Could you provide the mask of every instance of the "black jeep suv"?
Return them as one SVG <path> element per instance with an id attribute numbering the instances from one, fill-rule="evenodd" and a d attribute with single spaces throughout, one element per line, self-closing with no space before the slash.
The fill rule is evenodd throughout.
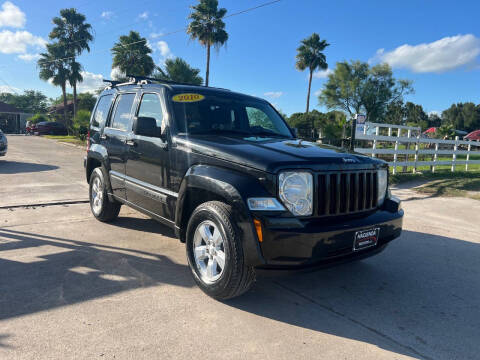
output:
<path id="1" fill-rule="evenodd" d="M 111 221 L 117 217 L 123 203 L 173 228 L 181 242 L 185 242 L 188 261 L 195 281 L 206 294 L 218 299 L 229 299 L 247 291 L 255 278 L 255 269 L 286 269 L 314 267 L 367 257 L 383 250 L 389 242 L 401 234 L 403 213 L 399 200 L 391 196 L 388 190 L 388 169 L 385 162 L 336 148 L 299 140 L 276 110 L 264 100 L 222 89 L 166 83 L 155 83 L 137 78 L 128 83 L 111 85 L 100 95 L 92 115 L 85 164 L 87 180 L 90 186 L 90 203 L 93 214 L 99 221 Z"/>

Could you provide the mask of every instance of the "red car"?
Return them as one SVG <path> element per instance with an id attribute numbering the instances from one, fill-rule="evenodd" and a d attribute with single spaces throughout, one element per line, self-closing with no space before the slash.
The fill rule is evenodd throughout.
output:
<path id="1" fill-rule="evenodd" d="M 31 132 L 36 135 L 68 135 L 68 133 L 67 129 L 63 124 L 56 122 L 40 122 L 37 124 L 32 126 L 31 128 Z"/>
<path id="2" fill-rule="evenodd" d="M 476 130 L 468 134 L 464 137 L 465 140 L 476 141 L 480 141 L 480 130 Z"/>

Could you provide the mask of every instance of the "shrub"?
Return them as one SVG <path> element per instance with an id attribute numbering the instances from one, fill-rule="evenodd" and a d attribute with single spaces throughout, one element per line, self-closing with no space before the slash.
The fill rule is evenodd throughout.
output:
<path id="1" fill-rule="evenodd" d="M 32 124 L 36 124 L 40 122 L 44 122 L 51 121 L 47 115 L 43 114 L 36 114 L 26 120 Z"/>
<path id="2" fill-rule="evenodd" d="M 85 140 L 86 137 L 88 132 L 89 124 L 90 120 L 91 112 L 87 110 L 79 110 L 76 115 L 76 116 L 73 121 L 73 127 L 75 131 L 75 133 L 80 139 Z"/>

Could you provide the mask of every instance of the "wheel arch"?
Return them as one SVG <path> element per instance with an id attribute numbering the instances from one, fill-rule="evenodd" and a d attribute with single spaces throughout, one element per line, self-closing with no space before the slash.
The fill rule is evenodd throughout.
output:
<path id="1" fill-rule="evenodd" d="M 263 264 L 264 260 L 261 251 L 253 225 L 253 220 L 246 204 L 246 200 L 250 194 L 257 194 L 254 196 L 266 196 L 267 192 L 263 186 L 253 177 L 249 175 L 231 170 L 209 165 L 196 165 L 189 169 L 182 180 L 178 197 L 175 215 L 175 228 L 177 235 L 183 243 L 186 239 L 186 229 L 191 214 L 198 205 L 205 202 L 215 200 L 224 202 L 232 207 L 235 224 L 240 233 L 246 264 L 253 266 Z"/>

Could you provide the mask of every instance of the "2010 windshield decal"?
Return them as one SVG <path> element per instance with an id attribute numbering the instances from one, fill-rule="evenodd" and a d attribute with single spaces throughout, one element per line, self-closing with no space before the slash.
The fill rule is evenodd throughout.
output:
<path id="1" fill-rule="evenodd" d="M 192 102 L 196 102 L 204 100 L 205 98 L 203 95 L 194 93 L 181 93 L 183 94 L 178 94 L 172 97 L 172 100 L 175 102 L 185 102 L 187 103 Z"/>

